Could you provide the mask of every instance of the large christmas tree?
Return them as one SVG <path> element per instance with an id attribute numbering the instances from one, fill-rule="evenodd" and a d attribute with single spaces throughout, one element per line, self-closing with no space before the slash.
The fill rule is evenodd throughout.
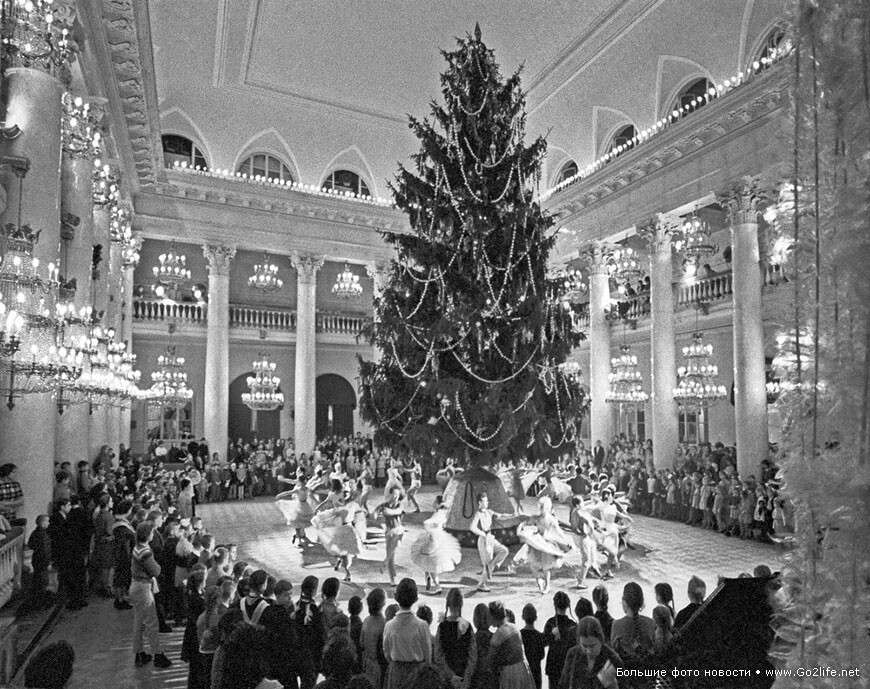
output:
<path id="1" fill-rule="evenodd" d="M 579 337 L 555 296 L 556 284 L 547 277 L 547 259 L 554 242 L 553 221 L 533 198 L 547 144 L 542 137 L 524 145 L 525 101 L 518 71 L 505 81 L 477 26 L 474 35 L 459 41 L 456 51 L 442 53 L 448 65 L 440 80 L 444 104 L 431 103 L 431 116 L 422 120 L 410 118 L 410 127 L 420 141 L 420 152 L 412 156 L 414 171 L 401 167 L 392 189 L 397 206 L 407 213 L 413 233 L 385 235 L 398 254 L 375 306 L 377 316 L 368 334 L 383 354 L 378 362 L 361 361 L 361 416 L 376 428 L 376 442 L 418 453 L 486 461 L 566 449 L 572 444 L 583 400 L 583 389 L 559 367 Z"/>

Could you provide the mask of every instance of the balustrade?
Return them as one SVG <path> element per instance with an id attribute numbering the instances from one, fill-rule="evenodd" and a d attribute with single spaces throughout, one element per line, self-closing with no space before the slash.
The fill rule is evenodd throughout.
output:
<path id="1" fill-rule="evenodd" d="M 20 588 L 22 570 L 24 558 L 24 532 L 19 526 L 8 533 L 6 539 L 0 546 L 0 607 L 6 605 L 12 597 L 15 591 Z"/>
<path id="2" fill-rule="evenodd" d="M 296 331 L 296 313 L 292 310 L 243 305 L 230 305 L 229 327 L 237 327 L 270 330 L 275 331 Z"/>
<path id="3" fill-rule="evenodd" d="M 192 323 L 206 323 L 206 305 L 198 303 L 175 302 L 171 301 L 138 299 L 133 301 L 133 314 L 134 320 L 145 321 L 182 321 Z"/>
<path id="4" fill-rule="evenodd" d="M 708 303 L 730 298 L 732 294 L 732 274 L 730 271 L 709 277 L 698 279 L 677 286 L 676 303 L 677 308 L 690 306 L 700 303 Z"/>
<path id="5" fill-rule="evenodd" d="M 368 317 L 361 315 L 324 312 L 318 312 L 316 318 L 316 330 L 323 333 L 338 334 L 358 335 L 369 321 Z"/>

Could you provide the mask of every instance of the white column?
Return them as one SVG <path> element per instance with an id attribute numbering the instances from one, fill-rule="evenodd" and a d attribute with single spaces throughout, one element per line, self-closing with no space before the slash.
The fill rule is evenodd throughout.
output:
<path id="1" fill-rule="evenodd" d="M 205 380 L 203 401 L 204 417 L 204 434 L 212 452 L 218 452 L 221 459 L 225 459 L 228 440 L 229 370 L 229 275 L 230 265 L 237 248 L 220 245 L 204 245 L 203 250 L 209 269 Z"/>
<path id="2" fill-rule="evenodd" d="M 120 338 L 126 345 L 128 353 L 133 351 L 132 335 L 133 331 L 133 294 L 135 265 L 125 265 L 123 267 L 122 287 L 121 292 L 123 296 L 121 304 Z M 130 444 L 132 409 L 133 402 L 130 403 L 121 408 L 118 421 L 118 442 L 128 448 Z"/>
<path id="3" fill-rule="evenodd" d="M 325 259 L 321 256 L 303 255 L 293 252 L 292 262 L 297 272 L 297 302 L 296 347 L 294 390 L 294 441 L 297 455 L 302 452 L 309 454 L 313 451 L 316 439 L 315 435 L 316 409 L 315 390 L 316 368 L 316 276 Z"/>
<path id="4" fill-rule="evenodd" d="M 728 209 L 732 243 L 734 372 L 735 421 L 738 469 L 741 476 L 758 475 L 760 463 L 768 456 L 768 434 L 763 325 L 762 318 L 762 281 L 759 250 L 757 217 L 765 200 L 753 180 L 746 180 L 743 184 L 733 187 L 719 201 Z"/>
<path id="5" fill-rule="evenodd" d="M 374 261 L 366 264 L 366 272 L 373 282 L 373 319 L 377 320 L 377 311 L 374 307 L 374 302 L 380 298 L 387 281 L 387 273 L 388 265 L 386 262 Z M 373 361 L 379 362 L 383 354 L 381 349 L 376 345 L 372 346 Z"/>
<path id="6" fill-rule="evenodd" d="M 120 341 L 122 325 L 123 277 L 122 252 L 122 244 L 110 240 L 107 283 L 108 292 L 106 324 L 115 331 L 115 341 Z M 109 404 L 106 408 L 106 443 L 115 451 L 116 460 L 119 456 L 121 407 Z"/>
<path id="7" fill-rule="evenodd" d="M 17 125 L 21 131 L 19 137 L 4 144 L 4 155 L 29 158 L 30 168 L 25 178 L 22 204 L 22 222 L 42 232 L 33 252 L 43 266 L 58 261 L 60 222 L 61 105 L 62 85 L 54 76 L 33 68 L 15 67 L 6 70 L 3 86 L 7 94 L 6 126 Z M 14 463 L 18 468 L 18 477 L 24 493 L 24 504 L 18 515 L 28 519 L 28 530 L 32 528 L 37 515 L 47 511 L 52 499 L 55 452 L 55 427 L 57 415 L 51 394 L 27 395 L 15 401 L 14 410 L 0 404 L 0 463 Z M 3 170 L 8 196 L 7 207 L 0 221 L 3 225 L 17 222 L 18 200 L 18 183 L 13 174 Z"/>
<path id="8" fill-rule="evenodd" d="M 673 391 L 676 385 L 676 361 L 671 234 L 679 225 L 679 219 L 661 214 L 652 224 L 641 230 L 648 242 L 650 258 L 651 310 L 651 399 L 653 454 L 654 464 L 657 469 L 672 466 L 678 444 L 678 409 L 673 397 Z"/>
<path id="9" fill-rule="evenodd" d="M 60 270 L 67 280 L 75 279 L 76 285 L 74 303 L 77 312 L 91 304 L 91 289 L 92 255 L 94 239 L 93 208 L 93 157 L 97 150 L 92 146 L 83 147 L 69 136 L 70 132 L 79 133 L 70 120 L 81 116 L 67 99 L 64 105 L 64 132 L 62 170 L 62 210 L 63 214 L 62 237 L 65 247 L 65 260 Z M 70 461 L 74 469 L 78 461 L 90 460 L 89 431 L 89 404 L 72 404 L 59 408 L 60 414 L 56 426 L 56 452 L 58 461 Z M 83 324 L 74 328 L 84 335 L 87 326 Z M 91 120 L 95 122 L 100 118 L 95 112 Z"/>
<path id="10" fill-rule="evenodd" d="M 93 272 L 92 287 L 93 308 L 96 315 L 101 316 L 99 321 L 104 329 L 111 328 L 109 306 L 110 244 L 110 216 L 107 206 L 95 206 L 93 212 L 94 246 L 100 245 L 101 251 L 101 259 Z M 110 421 L 111 413 L 109 405 L 89 405 L 89 460 L 94 461 L 103 446 L 111 444 Z"/>
<path id="11" fill-rule="evenodd" d="M 600 246 L 593 246 L 586 255 L 590 273 L 589 280 L 589 298 L 590 320 L 589 335 L 590 357 L 590 442 L 592 446 L 600 439 L 606 447 L 613 435 L 613 421 L 611 408 L 605 401 L 609 385 L 610 363 L 610 327 L 606 317 L 606 312 L 610 307 L 610 292 L 609 277 L 606 266 L 604 249 Z"/>

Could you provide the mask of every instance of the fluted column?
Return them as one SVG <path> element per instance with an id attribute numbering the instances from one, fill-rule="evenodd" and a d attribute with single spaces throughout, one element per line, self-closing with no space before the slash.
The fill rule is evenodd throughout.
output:
<path id="1" fill-rule="evenodd" d="M 741 476 L 758 475 L 760 463 L 767 457 L 768 447 L 767 403 L 765 383 L 764 341 L 762 315 L 762 282 L 758 236 L 758 215 L 763 209 L 766 198 L 754 179 L 745 179 L 720 196 L 720 202 L 727 210 L 731 229 L 733 285 L 734 397 L 736 439 L 738 470 Z"/>
<path id="2" fill-rule="evenodd" d="M 223 245 L 204 245 L 203 252 L 209 268 L 206 358 L 204 396 L 204 430 L 206 439 L 213 450 L 220 453 L 221 459 L 225 459 L 225 449 L 228 443 L 229 373 L 229 274 L 231 262 L 235 255 L 237 248 Z"/>
<path id="3" fill-rule="evenodd" d="M 672 466 L 679 440 L 678 429 L 678 412 L 673 393 L 676 383 L 676 357 L 671 236 L 674 230 L 679 227 L 679 218 L 660 214 L 651 224 L 641 229 L 641 233 L 647 240 L 650 249 L 651 357 L 651 393 L 653 460 L 656 469 Z"/>
<path id="4" fill-rule="evenodd" d="M 43 266 L 58 261 L 60 228 L 61 152 L 61 83 L 52 75 L 34 68 L 14 67 L 6 70 L 4 79 L 7 107 L 4 120 L 7 126 L 15 125 L 21 130 L 18 137 L 4 144 L 3 155 L 23 157 L 29 159 L 29 171 L 25 177 L 22 204 L 22 222 L 42 232 L 33 252 Z M 18 477 L 24 492 L 24 505 L 18 515 L 28 519 L 28 529 L 32 527 L 37 515 L 47 510 L 52 499 L 53 473 L 56 447 L 55 442 L 56 409 L 50 393 L 24 396 L 11 411 L 0 404 L 0 463 L 13 462 L 18 468 Z M 4 169 L 3 177 L 7 192 L 7 207 L 0 220 L 3 225 L 17 222 L 18 200 L 18 183 L 14 175 Z"/>
<path id="5" fill-rule="evenodd" d="M 600 439 L 606 446 L 611 440 L 613 433 L 613 424 L 612 411 L 605 400 L 608 391 L 610 368 L 610 328 L 606 318 L 606 312 L 610 306 L 610 288 L 604 247 L 597 245 L 590 248 L 585 254 L 589 271 L 589 303 L 590 317 L 589 336 L 590 358 L 590 441 L 593 444 Z"/>
<path id="6" fill-rule="evenodd" d="M 293 252 L 292 262 L 297 272 L 297 309 L 296 350 L 294 392 L 294 442 L 297 455 L 302 452 L 310 454 L 314 448 L 316 431 L 315 425 L 316 419 L 315 381 L 316 375 L 316 276 L 325 259 L 321 256 L 303 255 Z"/>

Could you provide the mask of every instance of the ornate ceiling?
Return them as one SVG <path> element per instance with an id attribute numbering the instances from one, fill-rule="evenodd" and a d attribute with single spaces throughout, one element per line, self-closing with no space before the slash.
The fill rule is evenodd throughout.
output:
<path id="1" fill-rule="evenodd" d="M 755 47 L 782 13 L 782 0 L 550 0 L 535 3 L 522 0 L 425 3 L 417 0 L 367 0 L 344 4 L 282 0 L 150 0 L 149 13 L 161 131 L 188 135 L 201 146 L 212 167 L 233 168 L 247 154 L 257 150 L 274 153 L 287 160 L 297 180 L 318 185 L 327 172 L 339 166 L 361 173 L 377 195 L 387 195 L 385 182 L 416 147 L 406 127 L 406 113 L 425 115 L 429 99 L 438 95 L 439 48 L 452 48 L 455 36 L 471 31 L 477 21 L 506 72 L 524 62 L 524 82 L 529 92 L 529 135 L 549 132 L 550 149 L 546 185 L 566 158 L 573 157 L 582 165 L 596 157 L 612 129 L 629 121 L 641 128 L 653 123 L 676 89 L 695 75 L 724 81 L 746 63 Z"/>

